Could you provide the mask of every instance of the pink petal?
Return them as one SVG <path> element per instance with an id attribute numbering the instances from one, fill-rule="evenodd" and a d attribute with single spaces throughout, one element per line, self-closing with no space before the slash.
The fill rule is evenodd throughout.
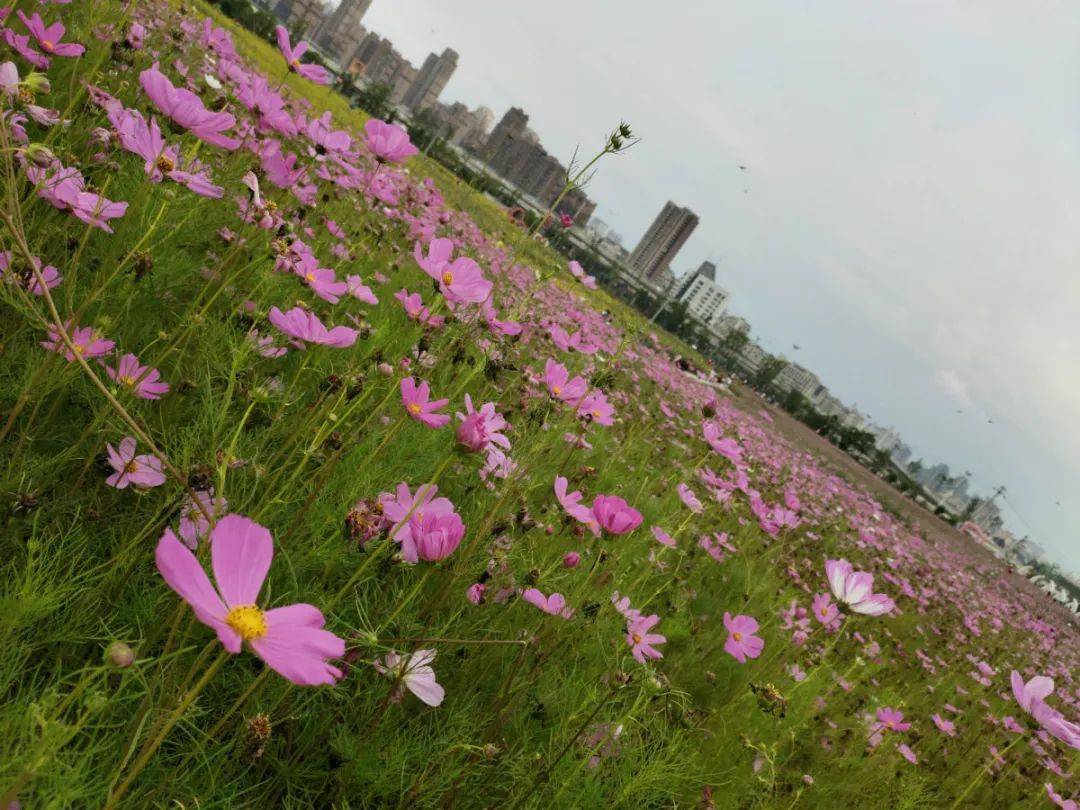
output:
<path id="1" fill-rule="evenodd" d="M 212 565 L 217 583 L 226 604 L 230 607 L 255 604 L 273 558 L 273 541 L 271 533 L 264 527 L 241 515 L 231 514 L 222 518 L 215 527 L 211 535 Z"/>

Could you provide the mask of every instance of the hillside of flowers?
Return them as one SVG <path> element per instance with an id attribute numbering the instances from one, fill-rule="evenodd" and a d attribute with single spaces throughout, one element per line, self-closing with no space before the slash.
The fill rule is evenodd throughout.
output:
<path id="1" fill-rule="evenodd" d="M 684 369 L 676 343 L 609 299 L 585 273 L 419 154 L 402 128 L 353 113 L 283 28 L 275 47 L 229 25 L 198 3 L 21 0 L 0 11 L 0 682 L 0 808 L 689 807 L 1074 807 L 1079 794 L 1080 634 L 1056 606 L 979 549 L 926 537 L 772 430 L 769 417 Z"/>

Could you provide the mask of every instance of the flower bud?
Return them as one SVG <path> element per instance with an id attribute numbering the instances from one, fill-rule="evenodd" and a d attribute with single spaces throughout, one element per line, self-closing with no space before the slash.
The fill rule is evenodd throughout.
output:
<path id="1" fill-rule="evenodd" d="M 24 147 L 23 152 L 28 161 L 39 168 L 48 168 L 56 161 L 56 157 L 51 150 L 43 145 L 35 143 L 31 143 Z"/>
<path id="2" fill-rule="evenodd" d="M 105 662 L 109 665 L 116 668 L 127 668 L 135 661 L 135 654 L 131 647 L 122 641 L 113 641 L 106 649 L 104 655 Z"/>
<path id="3" fill-rule="evenodd" d="M 580 554 L 574 551 L 570 551 L 565 554 L 563 558 L 563 566 L 566 568 L 574 568 L 580 563 Z"/>
<path id="4" fill-rule="evenodd" d="M 51 92 L 51 84 L 48 78 L 45 74 L 32 71 L 23 79 L 23 84 L 36 94 L 47 94 Z"/>

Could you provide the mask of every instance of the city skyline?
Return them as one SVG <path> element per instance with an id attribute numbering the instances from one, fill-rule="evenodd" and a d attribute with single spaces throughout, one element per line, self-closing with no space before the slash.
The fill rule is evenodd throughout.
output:
<path id="1" fill-rule="evenodd" d="M 594 0 L 575 5 L 573 26 L 543 7 L 502 7 L 497 11 L 471 0 L 447 9 L 430 0 L 374 3 L 367 24 L 391 36 L 406 52 L 427 50 L 434 41 L 450 41 L 468 60 L 447 87 L 446 96 L 499 109 L 520 104 L 544 122 L 544 138 L 555 155 L 590 148 L 622 117 L 643 140 L 629 155 L 604 165 L 589 189 L 599 216 L 633 241 L 669 197 L 698 212 L 703 224 L 685 246 L 679 270 L 720 250 L 721 280 L 768 350 L 790 354 L 820 375 L 837 395 L 901 430 L 917 454 L 975 472 L 978 481 L 1007 485 L 1016 529 L 1039 537 L 1051 555 L 1075 569 L 1080 563 L 1073 527 L 1080 525 L 1080 505 L 1064 483 L 1080 477 L 1080 431 L 1073 425 L 1072 407 L 1080 398 L 1080 380 L 1064 372 L 1080 353 L 1080 330 L 1073 321 L 1080 304 L 1080 280 L 1070 266 L 1079 205 L 1080 154 L 1061 134 L 1075 129 L 1077 113 L 1067 78 L 1080 72 L 1071 33 L 1080 30 L 1080 9 L 1056 2 L 1057 26 L 998 2 L 937 15 L 844 2 L 822 16 L 775 0 L 750 8 L 689 2 L 656 15 L 654 7 L 629 3 L 618 16 Z M 666 38 L 682 43 L 667 61 L 633 60 L 618 43 Z"/>

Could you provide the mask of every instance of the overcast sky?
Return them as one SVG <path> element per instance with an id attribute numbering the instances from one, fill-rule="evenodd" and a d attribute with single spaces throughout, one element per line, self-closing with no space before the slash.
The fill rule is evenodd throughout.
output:
<path id="1" fill-rule="evenodd" d="M 763 346 L 815 370 L 837 395 L 900 431 L 923 460 L 971 471 L 976 491 L 1006 485 L 1008 525 L 1020 536 L 1029 534 L 1069 569 L 1080 570 L 1080 58 L 1080 4 L 1070 1 L 895 2 L 776 0 L 648 2 L 644 0 L 549 0 L 543 3 L 499 3 L 483 0 L 375 0 L 364 24 L 391 40 L 414 64 L 449 45 L 460 53 L 459 66 L 441 100 L 487 105 L 500 117 L 510 105 L 522 106 L 549 151 L 566 159 L 579 143 L 586 154 L 623 118 L 643 139 L 628 155 L 604 162 L 588 191 L 598 203 L 597 213 L 633 246 L 668 198 L 699 213 L 701 224 L 673 265 L 680 274 L 710 257 L 719 264 L 718 281 L 733 293 L 730 311 L 747 317 Z"/>

